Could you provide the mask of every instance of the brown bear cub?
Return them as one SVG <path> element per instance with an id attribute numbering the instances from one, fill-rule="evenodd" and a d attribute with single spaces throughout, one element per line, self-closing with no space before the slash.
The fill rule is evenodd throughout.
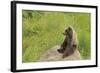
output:
<path id="1" fill-rule="evenodd" d="M 64 58 L 68 56 L 69 56 L 74 53 L 74 52 L 78 46 L 77 36 L 74 29 L 70 26 L 64 31 L 66 32 L 62 33 L 66 36 L 65 37 L 64 41 L 61 46 L 59 50 L 58 48 L 58 52 L 63 54 L 62 58 L 63 57 Z"/>

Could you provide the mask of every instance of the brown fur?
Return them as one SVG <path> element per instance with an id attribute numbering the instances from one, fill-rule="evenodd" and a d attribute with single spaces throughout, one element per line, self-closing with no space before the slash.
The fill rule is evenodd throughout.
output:
<path id="1" fill-rule="evenodd" d="M 60 49 L 58 49 L 58 52 L 63 54 L 63 58 L 64 58 L 74 53 L 74 52 L 78 45 L 77 40 L 77 36 L 74 29 L 72 27 L 68 27 L 63 34 L 65 35 L 65 38 L 63 43 L 62 44 Z"/>

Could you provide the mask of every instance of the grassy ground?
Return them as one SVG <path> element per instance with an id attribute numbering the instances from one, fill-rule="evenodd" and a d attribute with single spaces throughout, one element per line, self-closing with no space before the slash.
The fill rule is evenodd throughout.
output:
<path id="1" fill-rule="evenodd" d="M 22 18 L 23 23 L 22 27 L 23 35 L 22 33 L 23 38 L 22 42 L 23 46 L 22 51 L 22 61 L 25 62 L 36 62 L 41 56 L 46 51 L 56 45 L 60 45 L 63 41 L 64 39 L 64 35 L 62 33 L 64 32 L 65 28 L 66 28 L 70 25 L 74 27 L 75 31 L 77 32 L 79 43 L 79 48 L 80 54 L 81 54 L 83 59 L 89 59 L 90 57 L 90 52 L 91 54 L 90 49 L 91 51 L 90 42 L 90 37 L 91 33 L 90 28 L 91 27 L 90 24 L 91 24 L 90 21 L 90 14 L 88 13 L 81 13 L 65 12 L 53 12 L 39 11 L 35 11 L 23 10 L 22 13 L 23 17 L 22 15 L 23 20 Z"/>

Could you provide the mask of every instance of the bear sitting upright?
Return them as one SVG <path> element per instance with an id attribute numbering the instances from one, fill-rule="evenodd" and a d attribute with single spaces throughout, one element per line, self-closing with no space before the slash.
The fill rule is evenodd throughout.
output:
<path id="1" fill-rule="evenodd" d="M 65 31 L 63 34 L 65 35 L 65 37 L 64 41 L 61 46 L 59 50 L 58 48 L 58 52 L 63 54 L 62 58 L 64 58 L 68 56 L 69 56 L 74 53 L 74 52 L 78 46 L 77 36 L 75 31 L 70 25 Z"/>

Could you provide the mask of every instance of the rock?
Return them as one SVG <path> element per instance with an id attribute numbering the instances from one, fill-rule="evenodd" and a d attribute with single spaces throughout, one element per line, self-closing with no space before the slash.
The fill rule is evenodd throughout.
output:
<path id="1" fill-rule="evenodd" d="M 48 51 L 44 53 L 41 57 L 38 62 L 43 62 L 48 61 L 46 62 L 51 61 L 62 61 L 75 60 L 80 60 L 81 58 L 81 56 L 77 48 L 74 53 L 71 55 L 63 59 L 62 57 L 62 53 L 61 55 L 57 50 L 58 49 L 61 47 L 57 45 L 57 46 L 54 47 L 48 50 L 46 50 Z"/>

